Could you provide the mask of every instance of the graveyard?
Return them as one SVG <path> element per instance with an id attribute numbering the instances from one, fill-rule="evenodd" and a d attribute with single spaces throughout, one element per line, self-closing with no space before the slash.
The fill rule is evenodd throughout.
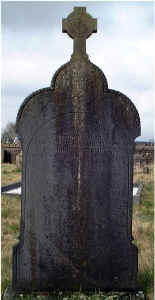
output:
<path id="1" fill-rule="evenodd" d="M 134 168 L 135 139 L 141 135 L 141 122 L 138 110 L 128 96 L 117 90 L 109 88 L 108 80 L 103 72 L 98 66 L 91 62 L 86 51 L 86 40 L 97 31 L 97 20 L 87 12 L 86 7 L 74 7 L 72 12 L 62 20 L 62 32 L 73 40 L 73 52 L 68 62 L 58 68 L 52 77 L 50 86 L 35 90 L 23 100 L 17 114 L 16 123 L 17 136 L 21 144 L 17 154 L 15 146 L 12 150 L 8 160 L 9 164 L 2 163 L 2 182 L 5 186 L 2 190 L 2 286 L 3 300 L 24 299 L 52 299 L 67 300 L 72 299 L 95 300 L 99 299 L 112 300 L 153 300 L 153 286 L 154 278 L 153 249 L 154 233 L 153 214 L 154 210 L 153 199 L 153 146 L 149 155 L 147 149 L 141 149 L 137 152 L 141 155 L 140 163 L 136 157 L 136 168 Z M 9 194 L 6 185 L 13 187 L 20 188 L 21 194 L 16 191 Z M 3 156 L 8 158 L 8 149 L 3 151 Z"/>

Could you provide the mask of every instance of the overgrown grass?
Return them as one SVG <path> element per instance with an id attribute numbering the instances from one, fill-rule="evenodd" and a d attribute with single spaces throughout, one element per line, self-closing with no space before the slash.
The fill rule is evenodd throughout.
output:
<path id="1" fill-rule="evenodd" d="M 21 201 L 19 196 L 2 195 L 1 204 L 2 202 L 2 225 L 1 229 L 2 233 L 1 241 L 2 253 L 1 269 L 2 279 L 2 294 L 10 282 L 11 284 L 12 276 L 12 249 L 13 245 L 17 242 L 17 238 L 19 234 L 20 217 L 20 213 Z"/>
<path id="2" fill-rule="evenodd" d="M 140 204 L 134 206 L 133 215 L 133 233 L 135 241 L 139 251 L 139 257 L 138 255 L 139 263 L 139 273 L 138 275 L 139 285 L 148 296 L 148 299 L 153 300 L 154 272 L 154 186 L 152 180 L 144 185 L 144 189 L 142 195 L 142 200 Z"/>
<path id="3" fill-rule="evenodd" d="M 21 180 L 21 169 L 17 168 L 15 164 L 5 163 L 4 162 L 1 166 L 1 184 L 2 186 L 5 185 L 11 184 L 17 182 Z"/>
<path id="4" fill-rule="evenodd" d="M 144 291 L 147 296 L 147 300 L 153 300 L 153 285 L 154 263 L 153 259 L 154 255 L 154 229 L 153 216 L 154 214 L 153 189 L 152 170 L 150 175 L 146 173 L 147 179 L 144 178 L 144 188 L 141 203 L 134 206 L 133 213 L 133 230 L 134 242 L 137 246 L 139 250 L 139 275 L 138 273 L 139 288 Z M 17 242 L 17 238 L 19 235 L 20 215 L 20 211 L 21 203 L 19 196 L 2 195 L 2 294 L 5 290 L 11 283 L 12 279 L 12 249 L 13 245 Z M 77 293 L 63 293 L 59 292 L 59 293 L 51 295 L 48 299 L 71 300 L 83 299 L 84 300 L 103 300 L 101 299 L 112 300 L 120 299 L 124 300 L 130 299 L 127 295 L 123 294 L 118 296 L 117 293 L 112 294 L 108 296 L 101 292 L 97 292 L 93 294 L 89 294 L 87 295 L 81 292 Z M 21 295 L 18 299 L 28 300 L 38 299 L 42 300 L 48 298 L 44 295 L 38 296 L 33 295 L 29 296 L 25 296 Z M 10 166 L 3 166 L 2 171 L 4 173 L 8 171 L 9 175 L 10 176 L 19 172 L 14 172 L 16 166 L 11 166 L 11 170 Z M 11 177 L 7 177 L 8 181 Z"/>
<path id="5" fill-rule="evenodd" d="M 42 300 L 135 300 L 135 295 L 137 300 L 141 299 L 145 299 L 143 298 L 136 297 L 141 295 L 136 293 L 116 292 L 112 292 L 106 293 L 99 291 L 100 292 L 88 293 L 84 293 L 81 291 L 72 293 L 70 292 L 65 292 L 65 293 L 57 291 L 49 294 L 47 292 L 46 295 L 43 293 L 38 295 L 38 294 L 25 295 L 21 294 L 20 295 L 15 297 L 14 299 L 19 300 L 37 300 L 35 299 Z M 130 297 L 133 296 L 132 298 Z"/>

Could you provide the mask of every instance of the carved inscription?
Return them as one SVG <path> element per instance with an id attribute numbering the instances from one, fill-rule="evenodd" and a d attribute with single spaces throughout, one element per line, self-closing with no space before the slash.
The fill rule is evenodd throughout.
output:
<path id="1" fill-rule="evenodd" d="M 68 152 L 75 151 L 80 148 L 80 150 L 85 151 L 99 152 L 103 152 L 106 150 L 105 141 L 103 136 L 98 136 L 94 135 L 90 136 L 85 135 L 81 137 L 80 135 L 75 135 L 71 136 L 67 135 L 58 135 L 60 136 L 56 136 L 56 140 L 57 150 L 58 153 L 64 152 Z"/>
<path id="2" fill-rule="evenodd" d="M 81 74 L 82 72 L 78 70 L 78 66 L 77 64 L 76 69 L 73 69 L 72 74 L 72 79 L 73 77 L 72 84 L 72 88 L 78 90 L 80 90 L 81 88 L 82 91 L 85 90 L 86 86 L 86 81 L 87 83 L 86 77 L 82 76 L 82 77 L 80 76 L 84 74 Z"/>

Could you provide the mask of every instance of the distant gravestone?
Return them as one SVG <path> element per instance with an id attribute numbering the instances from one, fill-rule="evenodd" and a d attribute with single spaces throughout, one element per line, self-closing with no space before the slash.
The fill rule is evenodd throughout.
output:
<path id="1" fill-rule="evenodd" d="M 86 13 L 86 7 L 75 7 L 73 12 L 63 22 L 63 29 L 74 41 L 74 51 L 70 61 L 64 65 L 55 73 L 50 87 L 36 91 L 24 101 L 18 113 L 17 120 L 17 129 L 22 145 L 22 204 L 20 242 L 13 248 L 13 289 L 17 291 L 50 291 L 55 289 L 64 290 L 92 290 L 100 288 L 106 290 L 135 290 L 137 286 L 137 248 L 132 242 L 132 215 L 133 163 L 134 139 L 140 135 L 140 125 L 139 116 L 135 107 L 129 99 L 121 93 L 108 88 L 107 81 L 103 73 L 99 68 L 89 61 L 86 51 L 86 40 L 92 33 L 97 31 L 97 20 Z"/>
<path id="2" fill-rule="evenodd" d="M 22 169 L 22 150 L 16 157 L 16 166 L 18 169 Z"/>
<path id="3" fill-rule="evenodd" d="M 143 173 L 145 174 L 149 174 L 149 167 L 145 166 L 143 169 Z"/>

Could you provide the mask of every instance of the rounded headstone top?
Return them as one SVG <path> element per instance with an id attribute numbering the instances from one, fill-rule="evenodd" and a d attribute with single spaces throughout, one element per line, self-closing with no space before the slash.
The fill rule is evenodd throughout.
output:
<path id="1" fill-rule="evenodd" d="M 83 60 L 71 60 L 71 61 L 61 66 L 55 73 L 52 79 L 51 84 L 51 88 L 54 90 L 71 90 L 75 84 L 77 86 L 79 90 L 83 89 L 83 91 L 90 90 L 92 86 L 96 91 L 96 89 L 100 90 L 104 93 L 108 88 L 108 83 L 106 78 L 104 74 L 101 69 L 94 64 L 88 60 L 87 61 Z"/>
<path id="2" fill-rule="evenodd" d="M 92 16 L 86 12 L 86 7 L 74 7 L 74 11 L 65 19 L 62 20 L 62 31 L 68 34 L 74 41 L 74 47 L 72 56 L 70 61 L 58 69 L 53 78 L 51 85 L 52 89 L 63 92 L 67 91 L 71 90 L 73 95 L 73 90 L 80 94 L 86 92 L 89 94 L 93 89 L 97 91 L 98 88 L 100 95 L 108 88 L 107 81 L 102 71 L 95 65 L 90 62 L 87 54 L 86 53 L 86 39 L 93 33 L 97 32 L 97 19 L 92 18 Z"/>

